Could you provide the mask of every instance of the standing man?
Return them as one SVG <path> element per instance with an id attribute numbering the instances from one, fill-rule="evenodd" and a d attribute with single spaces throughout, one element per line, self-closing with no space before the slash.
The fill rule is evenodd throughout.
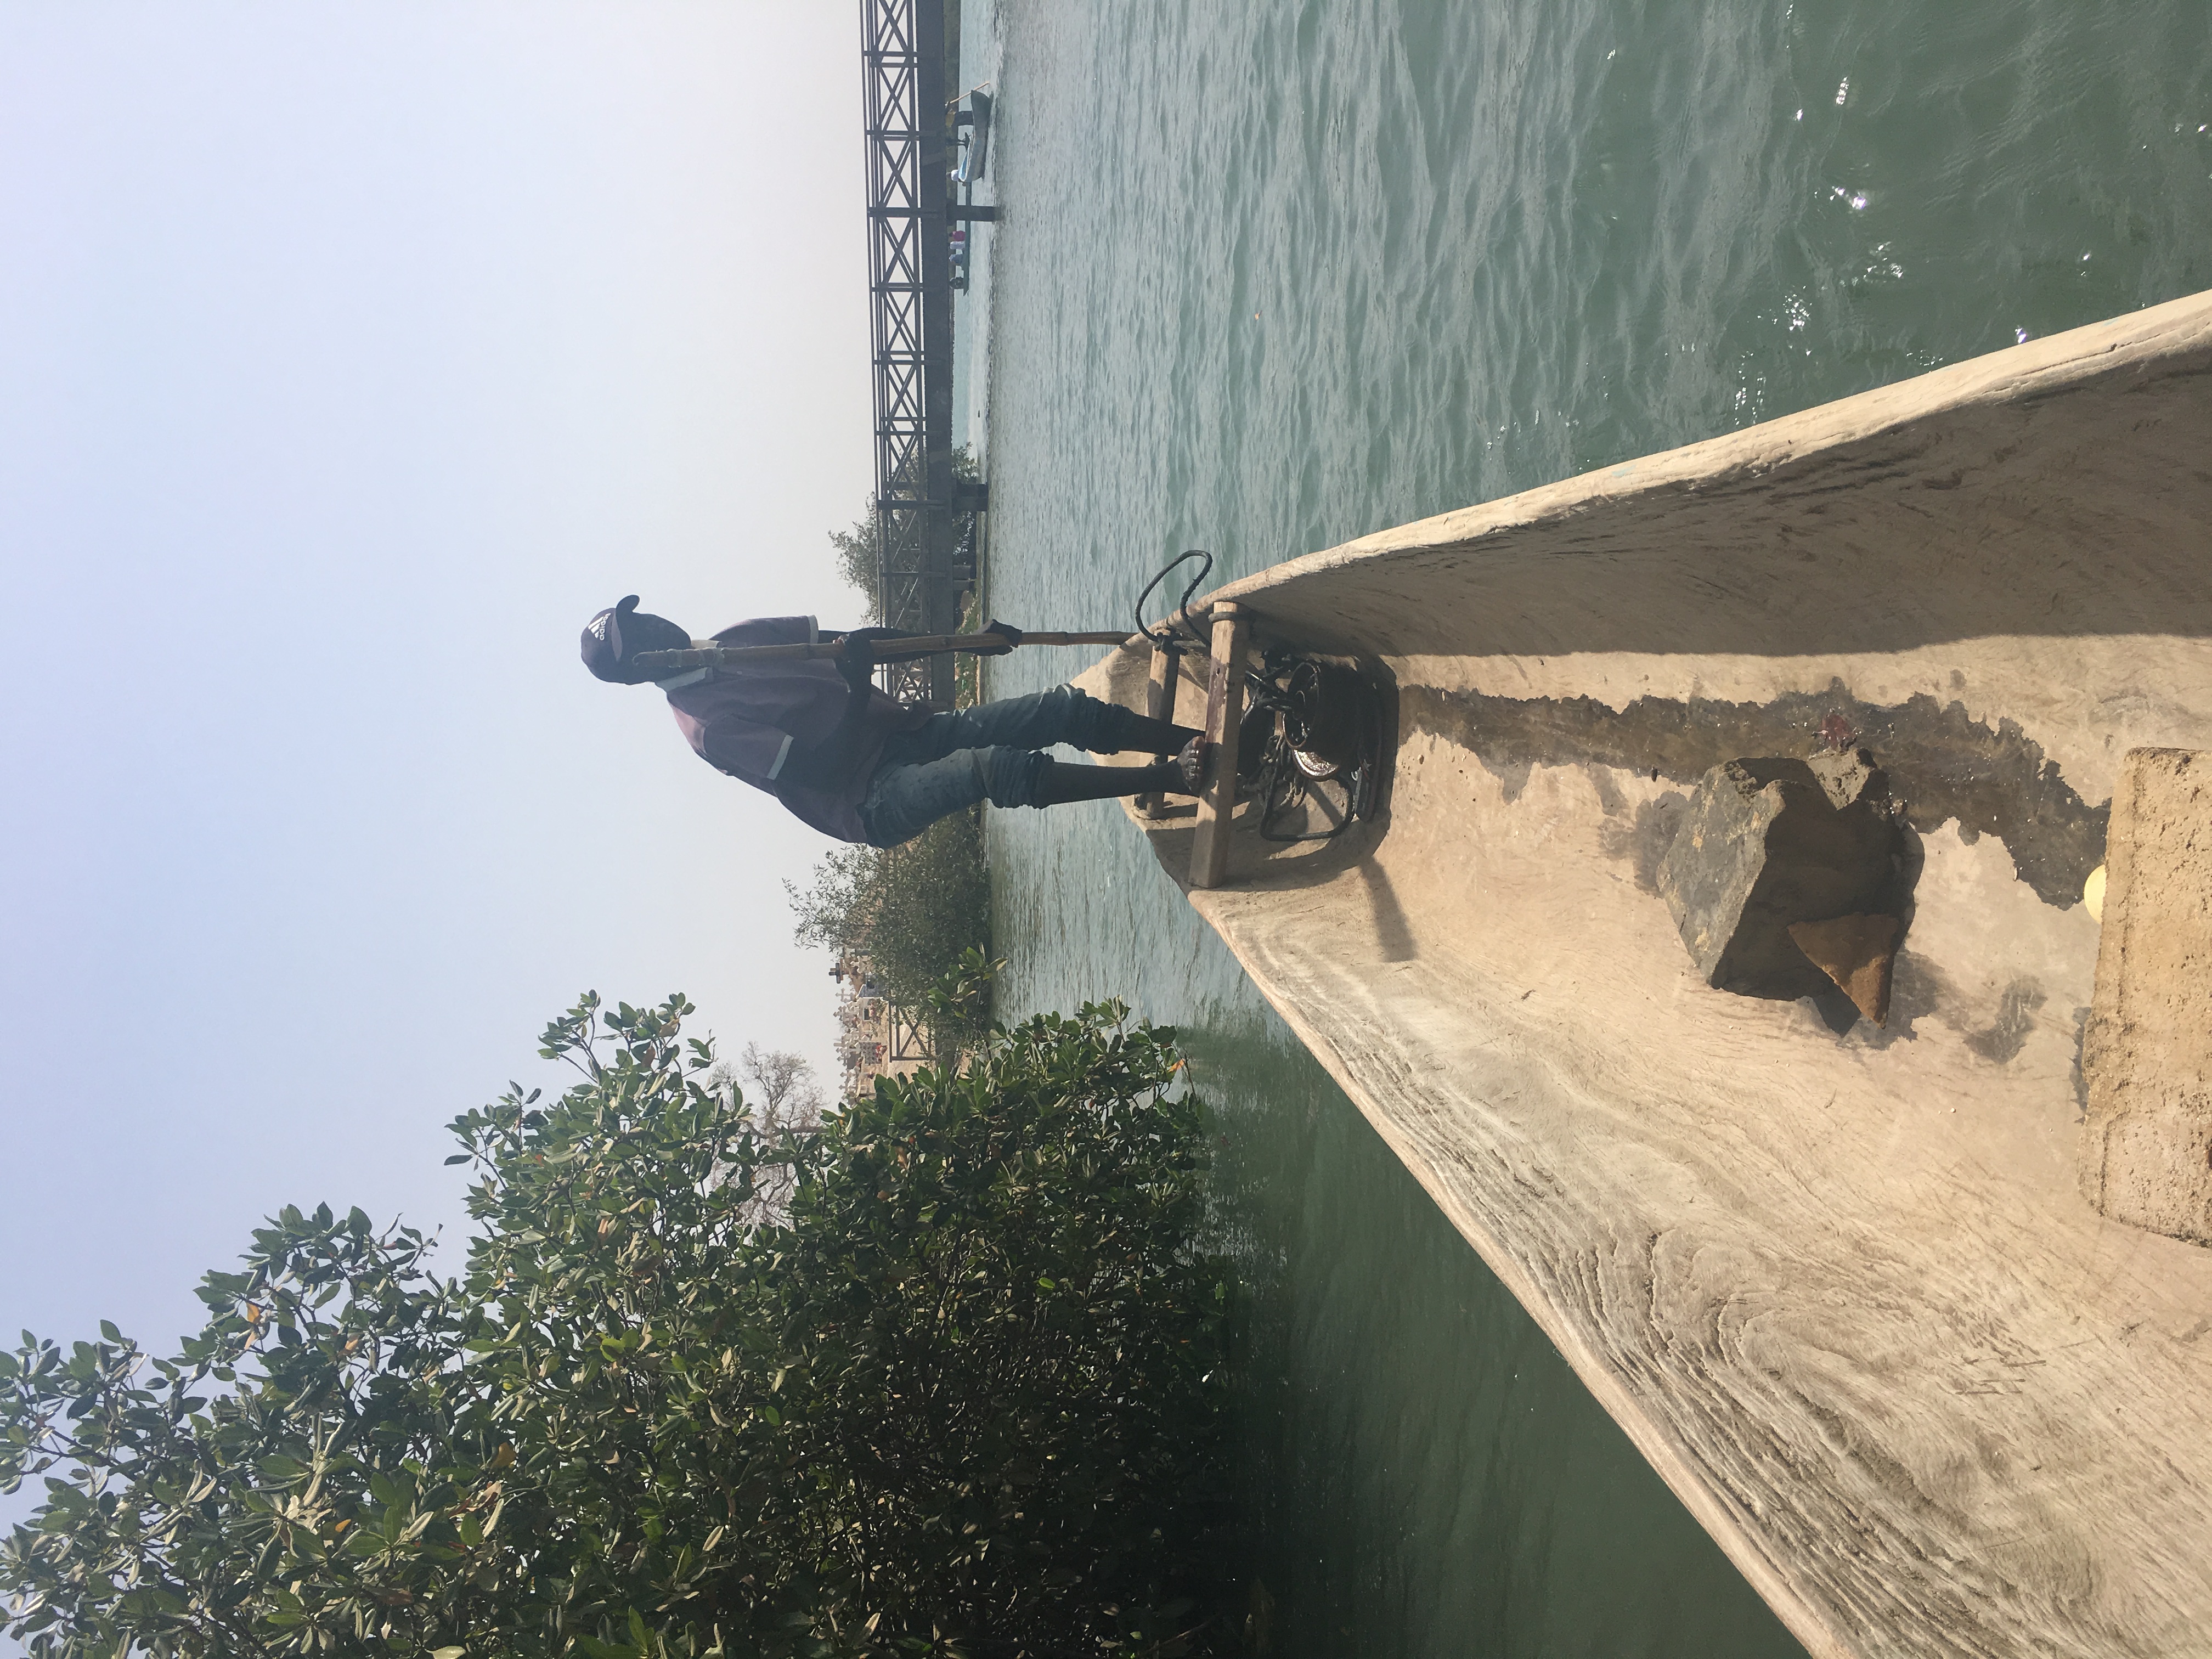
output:
<path id="1" fill-rule="evenodd" d="M 581 634 L 581 656 L 591 673 L 605 682 L 659 685 L 696 753 L 719 769 L 767 792 L 808 824 L 836 838 L 886 848 L 912 839 L 936 820 L 987 799 L 1000 807 L 1046 805 L 1143 793 L 1199 793 L 1210 748 L 1200 732 L 1091 697 L 1071 685 L 948 713 L 896 702 L 871 683 L 874 641 L 903 637 L 897 630 L 873 627 L 848 632 L 838 659 L 770 659 L 757 664 L 687 671 L 654 679 L 628 664 L 641 652 L 690 649 L 689 631 L 665 619 L 637 611 L 635 594 L 594 616 Z M 727 647 L 814 642 L 819 635 L 811 617 L 748 619 L 714 635 L 711 643 Z M 1136 750 L 1171 757 L 1143 768 L 1061 763 L 1042 751 L 1060 742 L 1096 753 Z M 1017 645 L 1020 631 L 994 621 L 986 629 Z"/>

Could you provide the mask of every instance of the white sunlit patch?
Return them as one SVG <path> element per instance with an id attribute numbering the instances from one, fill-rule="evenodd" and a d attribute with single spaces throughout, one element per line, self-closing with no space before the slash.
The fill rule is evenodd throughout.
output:
<path id="1" fill-rule="evenodd" d="M 1905 273 L 1902 265 L 1888 257 L 1893 245 L 1886 241 L 1873 249 L 1874 259 L 1863 271 L 1863 280 L 1901 279 Z"/>
<path id="2" fill-rule="evenodd" d="M 1809 307 L 1802 297 L 1793 295 L 1786 297 L 1784 307 L 1784 314 L 1788 328 L 1793 331 L 1804 330 L 1810 322 Z"/>

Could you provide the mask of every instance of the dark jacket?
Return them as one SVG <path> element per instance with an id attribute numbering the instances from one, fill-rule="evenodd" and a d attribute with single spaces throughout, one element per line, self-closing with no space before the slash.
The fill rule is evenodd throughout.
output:
<path id="1" fill-rule="evenodd" d="M 858 811 L 890 732 L 912 730 L 929 717 L 929 709 L 901 705 L 872 686 L 864 696 L 854 695 L 830 659 L 789 659 L 746 667 L 701 671 L 661 682 L 678 725 L 696 752 L 718 769 L 774 795 L 802 820 L 827 835 L 852 842 L 867 840 Z M 748 619 L 713 635 L 718 645 L 744 646 L 811 642 L 818 637 L 814 617 Z"/>

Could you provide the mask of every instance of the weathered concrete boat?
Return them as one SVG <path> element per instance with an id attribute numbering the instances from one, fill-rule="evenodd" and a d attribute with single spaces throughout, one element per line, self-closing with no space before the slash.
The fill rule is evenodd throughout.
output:
<path id="1" fill-rule="evenodd" d="M 2201 295 L 2010 349 L 1785 419 L 1355 541 L 1228 586 L 1258 636 L 1359 661 L 1395 687 L 1396 748 L 1386 811 L 1329 843 L 1265 843 L 1240 814 L 1223 885 L 1189 895 L 1262 989 L 1790 1627 L 1815 1655 L 2171 1655 L 2212 1652 L 2212 1249 L 2112 1218 L 2077 1176 L 2101 929 L 2082 902 L 2128 750 L 2212 748 L 2212 295 Z M 1837 717 L 1889 774 L 1910 878 L 1886 1026 L 1830 997 L 1734 995 L 1707 982 L 1660 887 L 1672 840 L 1715 767 L 1735 758 L 1812 755 Z M 2144 890 L 2141 927 L 2179 927 L 2160 994 L 2212 1034 L 2212 953 L 2190 946 L 2212 894 Z M 1122 649 L 1085 681 L 1142 707 L 1147 654 Z M 1178 880 L 1189 867 L 1189 821 L 1138 819 Z M 2211 792 L 2168 813 L 2167 834 L 2212 850 Z M 1194 717 L 1205 690 L 1186 665 L 1177 707 Z M 2204 1079 L 2178 1076 L 2172 1091 L 2203 1106 Z"/>

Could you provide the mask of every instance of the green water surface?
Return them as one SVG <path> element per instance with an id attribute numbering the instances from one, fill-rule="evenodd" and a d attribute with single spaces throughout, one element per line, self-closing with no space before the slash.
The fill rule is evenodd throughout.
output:
<path id="1" fill-rule="evenodd" d="M 1184 546 L 1212 547 L 1231 576 L 1371 531 L 1689 441 L 2212 284 L 2212 2 L 1761 3 L 1757 0 L 1519 0 L 1515 3 L 1183 3 L 969 0 L 962 85 L 991 76 L 999 94 L 992 192 L 1004 206 L 962 316 L 967 392 L 994 489 L 989 595 L 995 613 L 1036 626 L 1116 626 L 1149 572 Z M 1756 1656 L 1801 1651 L 1189 910 L 1114 806 L 992 815 L 990 841 L 1009 1012 L 1116 994 L 1188 1031 L 1198 1082 L 1221 1109 L 1224 1200 L 1255 1285 L 1255 1407 L 1243 1431 L 1242 1483 L 1274 1654 Z M 1085 665 L 1074 653 L 1030 652 L 994 665 L 995 693 L 1034 690 Z"/>

